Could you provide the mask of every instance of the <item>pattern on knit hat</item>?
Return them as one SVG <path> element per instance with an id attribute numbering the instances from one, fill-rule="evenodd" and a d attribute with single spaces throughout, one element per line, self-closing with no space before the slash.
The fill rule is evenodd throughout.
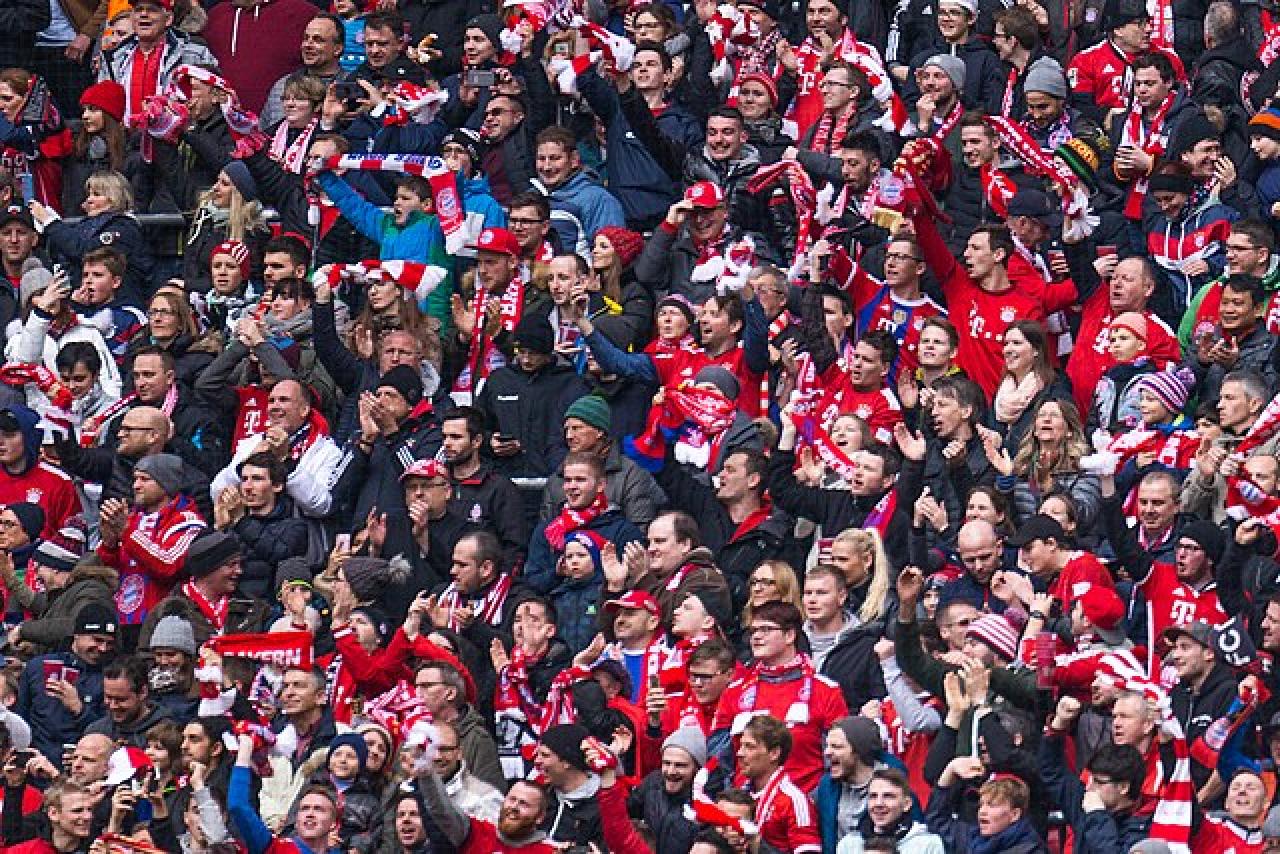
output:
<path id="1" fill-rule="evenodd" d="M 1016 658 L 1019 639 L 1027 617 L 1017 608 L 1010 608 L 1001 614 L 985 614 L 969 626 L 966 637 L 972 637 L 984 643 L 1005 660 L 1010 662 Z"/>
<path id="2" fill-rule="evenodd" d="M 1185 367 L 1179 367 L 1167 371 L 1147 374 L 1139 378 L 1135 386 L 1135 392 L 1147 391 L 1158 400 L 1174 415 L 1180 414 L 1187 404 L 1195 376 Z"/>

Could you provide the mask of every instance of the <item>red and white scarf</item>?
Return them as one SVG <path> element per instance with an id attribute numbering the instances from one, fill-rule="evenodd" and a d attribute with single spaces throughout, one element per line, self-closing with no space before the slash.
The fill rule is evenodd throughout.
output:
<path id="1" fill-rule="evenodd" d="M 856 465 L 832 439 L 823 418 L 825 390 L 819 383 L 814 363 L 810 354 L 802 352 L 798 368 L 796 387 L 792 395 L 791 403 L 799 440 L 810 447 L 825 467 L 833 471 L 847 483 L 852 480 Z M 846 359 L 842 358 L 838 364 L 841 371 L 845 370 Z M 852 350 L 846 341 L 845 351 L 846 357 Z"/>
<path id="2" fill-rule="evenodd" d="M 811 718 L 809 705 L 812 699 L 816 671 L 808 655 L 800 653 L 788 664 L 773 666 L 757 663 L 748 677 L 746 686 L 739 697 L 738 710 L 731 728 L 733 735 L 739 735 L 748 721 L 759 714 L 756 705 L 760 680 L 779 682 L 801 680 L 801 686 L 796 698 L 785 715 L 785 722 L 790 726 L 809 722 Z"/>
<path id="3" fill-rule="evenodd" d="M 1146 0 L 1147 9 L 1150 17 L 1148 28 L 1151 43 L 1150 48 L 1152 52 L 1159 50 L 1173 51 L 1175 47 L 1174 40 L 1174 17 L 1171 0 Z"/>
<path id="4" fill-rule="evenodd" d="M 192 601 L 200 612 L 207 619 L 214 630 L 214 634 L 221 634 L 225 628 L 229 611 L 230 597 L 226 595 L 221 596 L 216 602 L 209 600 L 199 589 L 192 580 L 188 580 L 181 586 L 181 592 Z"/>
<path id="5" fill-rule="evenodd" d="M 17 387 L 34 385 L 47 401 L 37 407 L 42 415 L 41 427 L 46 427 L 64 437 L 69 434 L 73 418 L 71 412 L 74 400 L 71 392 L 52 371 L 42 365 L 34 364 L 11 363 L 0 366 L 0 383 Z"/>
<path id="6" fill-rule="evenodd" d="M 291 129 L 287 122 L 282 121 L 276 130 L 270 146 L 269 153 L 272 159 L 279 163 L 286 172 L 300 175 L 304 172 L 306 157 L 312 139 L 319 125 L 319 116 L 313 118 L 297 135 L 291 144 L 288 138 Z"/>
<path id="7" fill-rule="evenodd" d="M 512 648 L 508 664 L 498 674 L 498 683 L 495 689 L 494 704 L 495 713 L 505 713 L 509 716 L 516 716 L 534 726 L 540 722 L 543 707 L 539 704 L 533 694 L 528 668 L 545 657 L 545 652 L 537 656 L 530 655 L 521 645 L 517 645 Z"/>
<path id="8" fill-rule="evenodd" d="M 604 490 L 601 488 L 588 506 L 580 510 L 571 508 L 567 504 L 561 512 L 545 526 L 544 533 L 549 544 L 556 552 L 563 551 L 567 535 L 586 527 L 608 510 L 609 502 Z"/>
<path id="9" fill-rule="evenodd" d="M 284 668 L 309 668 L 312 664 L 312 635 L 306 631 L 289 631 L 264 633 L 224 635 L 212 637 L 208 642 L 213 651 L 224 657 L 236 657 L 247 658 Z"/>
<path id="10" fill-rule="evenodd" d="M 847 106 L 840 115 L 834 116 L 830 110 L 824 110 L 819 120 L 815 130 L 813 139 L 808 148 L 813 151 L 828 155 L 832 153 L 833 146 L 839 148 L 848 133 L 850 125 L 857 117 L 857 106 L 855 102 Z"/>
<path id="11" fill-rule="evenodd" d="M 794 259 L 791 269 L 793 273 L 803 269 L 806 263 L 817 204 L 817 193 L 806 169 L 795 160 L 781 160 L 772 164 L 760 166 L 754 176 L 748 180 L 747 191 L 755 195 L 765 188 L 780 182 L 785 186 L 793 206 L 797 228 Z M 760 410 L 767 413 L 767 405 Z"/>
<path id="12" fill-rule="evenodd" d="M 343 278 L 349 278 L 364 284 L 392 281 L 401 286 L 420 303 L 427 298 L 448 275 L 448 271 L 441 267 L 412 261 L 368 259 L 355 264 L 334 264 L 329 269 L 329 286 L 336 288 Z"/>
<path id="13" fill-rule="evenodd" d="M 511 575 L 501 572 L 481 599 L 464 598 L 456 583 L 452 583 L 441 596 L 440 604 L 448 610 L 448 628 L 454 631 L 461 631 L 463 627 L 456 617 L 456 611 L 469 602 L 480 602 L 473 620 L 484 625 L 497 626 L 501 624 L 504 606 L 512 584 Z"/>
<path id="14" fill-rule="evenodd" d="M 467 362 L 455 382 L 454 392 L 478 393 L 480 384 L 493 369 L 500 366 L 500 355 L 492 340 L 485 332 L 487 313 L 485 309 L 489 296 L 487 289 L 477 279 L 472 308 L 473 328 L 469 345 Z M 517 277 L 507 285 L 500 298 L 499 322 L 502 331 L 512 333 L 522 316 L 525 296 L 525 284 L 521 278 Z"/>
<path id="15" fill-rule="evenodd" d="M 759 40 L 759 30 L 753 19 L 735 5 L 727 4 L 718 5 L 715 12 L 704 27 L 713 55 L 713 64 L 710 74 L 712 81 L 718 85 L 722 84 L 731 79 L 732 73 L 730 58 Z"/>
<path id="16" fill-rule="evenodd" d="M 1072 241 L 1081 240 L 1091 234 L 1098 223 L 1098 218 L 1090 213 L 1088 192 L 1079 179 L 1063 161 L 1046 154 L 1020 123 L 1004 116 L 986 116 L 985 121 L 994 130 L 1004 148 L 1020 159 L 1029 173 L 1042 177 L 1050 181 L 1061 197 L 1064 219 L 1064 237 Z"/>
<path id="17" fill-rule="evenodd" d="M 1001 170 L 991 163 L 985 163 L 980 166 L 979 175 L 984 197 L 988 206 L 997 217 L 1002 220 L 1006 219 L 1008 214 L 1008 205 L 1016 192 L 1017 188 L 1013 181 Z"/>
<path id="18" fill-rule="evenodd" d="M 220 91 L 226 96 L 221 100 L 220 107 L 234 144 L 231 156 L 238 159 L 247 157 L 261 149 L 268 138 L 260 130 L 258 116 L 242 106 L 235 90 L 226 79 L 215 73 L 199 66 L 181 65 L 174 70 L 169 89 L 180 93 L 182 100 L 189 100 L 192 95 L 190 84 L 193 79 Z"/>
<path id="19" fill-rule="evenodd" d="M 1154 161 L 1164 154 L 1168 141 L 1164 126 L 1169 112 L 1174 102 L 1176 93 L 1171 92 L 1160 106 L 1152 120 L 1144 126 L 1142 109 L 1136 102 L 1131 106 L 1130 113 L 1124 121 L 1119 147 L 1132 146 L 1142 150 Z M 1126 199 L 1124 210 L 1125 217 L 1133 221 L 1140 221 L 1149 184 L 1147 176 L 1140 176 L 1133 181 Z"/>
<path id="20" fill-rule="evenodd" d="M 465 248 L 467 236 L 464 228 L 466 214 L 457 183 L 456 175 L 449 169 L 441 158 L 403 154 L 353 154 L 330 157 L 324 160 L 320 168 L 332 170 L 380 171 L 416 175 L 427 180 L 431 188 L 435 213 L 445 237 L 446 249 L 449 254 L 456 254 Z"/>
<path id="21" fill-rule="evenodd" d="M 96 443 L 102 428 L 131 407 L 138 399 L 136 392 L 125 396 L 109 406 L 97 415 L 85 420 L 81 427 L 80 438 L 81 446 L 85 448 L 93 447 Z M 168 389 L 159 407 L 164 414 L 171 417 L 176 407 L 179 387 L 175 384 Z"/>

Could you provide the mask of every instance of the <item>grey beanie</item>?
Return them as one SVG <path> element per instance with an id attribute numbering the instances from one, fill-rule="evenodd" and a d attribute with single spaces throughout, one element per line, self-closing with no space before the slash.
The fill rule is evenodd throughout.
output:
<path id="1" fill-rule="evenodd" d="M 194 657 L 198 654 L 193 628 L 187 620 L 175 615 L 163 617 L 156 625 L 148 645 L 148 650 L 165 649 L 173 649 Z"/>
<path id="2" fill-rule="evenodd" d="M 25 309 L 33 296 L 43 291 L 52 283 L 54 278 L 53 273 L 42 265 L 39 259 L 33 257 L 27 259 L 23 264 L 19 290 L 21 307 Z"/>
<path id="3" fill-rule="evenodd" d="M 707 755 L 706 737 L 699 727 L 681 726 L 671 733 L 663 742 L 661 752 L 665 752 L 669 748 L 677 748 L 686 752 L 699 767 L 706 765 Z"/>
<path id="4" fill-rule="evenodd" d="M 957 90 L 964 89 L 966 78 L 966 67 L 963 60 L 953 55 L 944 53 L 931 56 L 923 63 L 921 67 L 935 66 L 941 69 L 952 81 Z"/>
<path id="5" fill-rule="evenodd" d="M 714 386 L 727 398 L 731 400 L 735 399 L 741 390 L 739 382 L 732 372 L 725 368 L 717 365 L 709 365 L 698 371 L 694 378 L 696 384 L 708 383 Z"/>
<path id="6" fill-rule="evenodd" d="M 1067 82 L 1062 67 L 1055 59 L 1046 56 L 1040 58 L 1033 62 L 1027 71 L 1023 88 L 1025 92 L 1037 92 L 1046 94 L 1052 97 L 1065 100 L 1068 95 Z"/>
<path id="7" fill-rule="evenodd" d="M 836 722 L 835 727 L 844 734 L 855 754 L 866 764 L 872 764 L 877 756 L 883 749 L 883 742 L 879 727 L 873 720 L 860 716 L 848 716 Z"/>
<path id="8" fill-rule="evenodd" d="M 145 456 L 135 464 L 134 472 L 140 472 L 149 476 L 159 484 L 169 496 L 173 496 L 181 490 L 184 481 L 183 472 L 184 465 L 180 457 L 166 452 Z"/>
<path id="9" fill-rule="evenodd" d="M 1148 838 L 1135 843 L 1129 850 L 1129 854 L 1171 854 L 1171 849 L 1168 843 L 1163 840 Z"/>

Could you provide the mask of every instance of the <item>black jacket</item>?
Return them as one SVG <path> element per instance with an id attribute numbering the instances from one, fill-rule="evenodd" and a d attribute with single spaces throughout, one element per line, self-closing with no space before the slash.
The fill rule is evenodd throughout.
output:
<path id="1" fill-rule="evenodd" d="M 691 803 L 692 790 L 682 792 L 673 796 L 666 791 L 661 770 L 654 770 L 647 774 L 639 785 L 629 793 L 627 801 L 628 812 L 632 818 L 643 820 L 652 831 L 656 846 L 654 854 L 685 854 L 691 847 L 699 827 L 684 816 L 683 808 Z"/>
<path id="2" fill-rule="evenodd" d="M 508 477 L 498 473 L 487 463 L 482 463 L 481 468 L 470 478 L 452 480 L 452 491 L 449 503 L 450 511 L 471 524 L 489 529 L 500 538 L 507 567 L 513 567 L 524 558 L 528 548 L 530 532 L 525 518 L 523 500 L 519 491 Z"/>
<path id="3" fill-rule="evenodd" d="M 362 450 L 355 435 L 345 445 L 332 490 L 333 498 L 350 509 L 344 528 L 352 530 L 362 529 L 370 511 L 376 508 L 380 513 L 394 510 L 407 511 L 400 479 L 405 469 L 416 460 L 433 458 L 439 450 L 442 440 L 439 420 L 428 401 L 423 400 L 391 437 L 379 437 L 370 451 Z"/>
<path id="4" fill-rule="evenodd" d="M 1222 661 L 1217 661 L 1199 691 L 1193 692 L 1185 682 L 1179 682 L 1169 694 L 1173 713 L 1182 726 L 1189 745 L 1205 733 L 1214 721 L 1225 715 L 1238 694 L 1237 680 L 1231 668 Z M 1214 769 L 1203 766 L 1193 758 L 1192 763 L 1192 777 L 1197 790 L 1206 783 Z"/>
<path id="5" fill-rule="evenodd" d="M 514 456 L 493 458 L 494 469 L 510 477 L 546 477 L 559 468 L 567 451 L 563 436 L 564 415 L 570 405 L 589 391 L 585 382 L 569 365 L 556 361 L 532 375 L 512 366 L 504 367 L 490 374 L 475 404 L 485 415 L 493 432 L 519 439 L 522 449 Z"/>
<path id="6" fill-rule="evenodd" d="M 873 648 L 884 632 L 884 623 L 874 622 L 856 628 L 846 633 L 829 653 L 823 663 L 820 672 L 840 685 L 847 706 L 851 709 L 860 709 L 871 699 L 883 699 L 888 695 L 878 657 Z"/>
<path id="7" fill-rule="evenodd" d="M 240 589 L 242 593 L 270 601 L 274 596 L 273 584 L 275 569 L 286 558 L 306 556 L 308 542 L 307 522 L 295 513 L 292 499 L 282 492 L 277 498 L 276 505 L 270 513 L 261 517 L 246 514 L 229 530 L 240 542 L 243 557 Z"/>

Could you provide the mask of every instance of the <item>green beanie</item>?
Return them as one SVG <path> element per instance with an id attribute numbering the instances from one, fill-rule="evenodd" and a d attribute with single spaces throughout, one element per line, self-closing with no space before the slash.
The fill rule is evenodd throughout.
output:
<path id="1" fill-rule="evenodd" d="M 581 397 L 572 403 L 566 412 L 565 419 L 575 418 L 603 432 L 608 433 L 611 427 L 611 411 L 609 405 L 602 397 L 593 394 Z"/>

